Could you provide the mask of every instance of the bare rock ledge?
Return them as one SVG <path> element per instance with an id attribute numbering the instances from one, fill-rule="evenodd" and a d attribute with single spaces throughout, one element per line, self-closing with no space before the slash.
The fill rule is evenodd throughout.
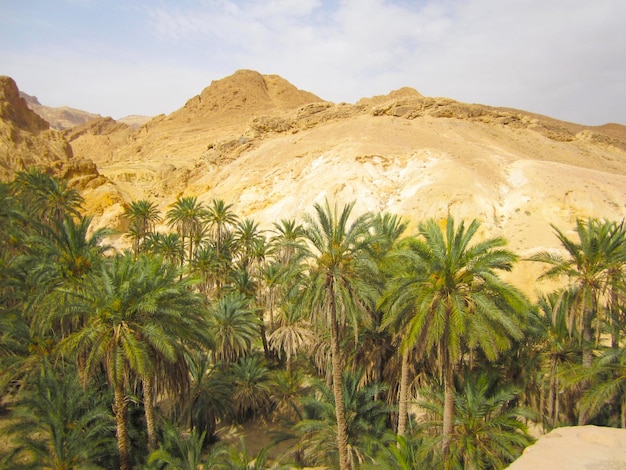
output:
<path id="1" fill-rule="evenodd" d="M 552 470 L 556 469 L 579 470 L 621 470 L 626 469 L 626 429 L 621 429 L 588 425 L 589 426 L 567 427 L 558 428 L 543 436 L 533 445 L 526 448 L 522 456 L 509 466 L 508 470 Z"/>

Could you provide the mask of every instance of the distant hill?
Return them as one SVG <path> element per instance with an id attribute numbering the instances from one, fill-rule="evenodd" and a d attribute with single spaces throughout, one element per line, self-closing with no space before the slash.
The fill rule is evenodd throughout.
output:
<path id="1" fill-rule="evenodd" d="M 100 115 L 94 114 L 84 111 L 64 106 L 62 107 L 50 107 L 41 104 L 36 96 L 32 96 L 20 91 L 20 95 L 26 102 L 28 107 L 49 123 L 51 128 L 58 130 L 64 130 L 87 122 L 101 117 Z"/>

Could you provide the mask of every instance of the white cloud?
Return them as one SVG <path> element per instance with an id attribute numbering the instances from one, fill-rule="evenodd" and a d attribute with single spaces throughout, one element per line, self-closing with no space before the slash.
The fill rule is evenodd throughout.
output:
<path id="1" fill-rule="evenodd" d="M 64 51 L 46 55 L 59 63 L 31 54 L 21 59 L 17 44 L 8 62 L 6 47 L 0 46 L 0 63 L 24 75 L 43 68 L 49 69 L 46 80 L 57 77 L 56 88 L 84 95 L 89 93 L 64 84 L 62 78 L 71 69 L 74 77 L 90 81 L 80 88 L 116 91 L 127 90 L 128 99 L 102 98 L 104 105 L 121 110 L 110 114 L 139 113 L 144 109 L 171 111 L 211 82 L 244 67 L 282 75 L 285 79 L 326 99 L 353 102 L 362 97 L 385 93 L 402 86 L 412 86 L 424 94 L 493 105 L 511 106 L 579 122 L 597 124 L 609 121 L 626 122 L 626 28 L 622 27 L 626 12 L 626 3 L 619 0 L 403 0 L 189 0 L 177 2 L 144 2 L 130 6 L 137 15 L 137 39 L 111 37 L 110 42 L 122 38 L 125 43 L 98 43 L 99 37 L 67 38 L 67 43 L 90 44 L 91 55 L 75 58 L 78 52 Z M 98 86 L 101 77 L 108 78 Z"/>

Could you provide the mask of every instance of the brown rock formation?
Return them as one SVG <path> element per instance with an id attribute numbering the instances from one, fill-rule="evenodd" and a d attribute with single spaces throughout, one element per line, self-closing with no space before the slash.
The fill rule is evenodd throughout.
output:
<path id="1" fill-rule="evenodd" d="M 94 162 L 84 157 L 74 158 L 72 148 L 61 132 L 49 129 L 48 123 L 28 107 L 15 82 L 10 77 L 0 77 L 0 181 L 10 180 L 16 172 L 33 167 L 37 167 L 68 180 L 71 186 L 83 191 L 106 185 L 114 194 L 118 190 L 104 177 L 100 175 Z"/>

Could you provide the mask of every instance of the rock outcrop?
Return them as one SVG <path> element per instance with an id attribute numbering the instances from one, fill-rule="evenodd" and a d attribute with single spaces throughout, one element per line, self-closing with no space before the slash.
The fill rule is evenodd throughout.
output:
<path id="1" fill-rule="evenodd" d="M 38 115 L 28 108 L 24 99 L 20 97 L 18 88 L 13 79 L 0 75 L 0 180 L 6 180 L 12 178 L 15 172 L 29 167 L 36 166 L 44 167 L 56 172 L 60 171 L 62 167 L 72 156 L 72 148 L 59 132 L 49 129 L 49 124 Z"/>
<path id="2" fill-rule="evenodd" d="M 604 470 L 617 470 L 626 468 L 626 430 L 613 428 L 593 426 L 580 426 L 558 428 L 543 436 L 534 444 L 525 449 L 524 454 L 509 466 L 508 470 L 551 470 L 556 469 L 579 470 L 599 469 Z"/>
<path id="3" fill-rule="evenodd" d="M 42 118 L 28 107 L 15 82 L 10 77 L 0 77 L 0 181 L 11 180 L 17 171 L 36 167 L 69 181 L 70 186 L 82 191 L 91 191 L 104 185 L 112 194 L 118 194 L 117 199 L 121 201 L 117 188 L 100 174 L 95 163 L 86 157 L 75 157 L 71 145 L 61 132 L 49 128 L 49 124 Z"/>

